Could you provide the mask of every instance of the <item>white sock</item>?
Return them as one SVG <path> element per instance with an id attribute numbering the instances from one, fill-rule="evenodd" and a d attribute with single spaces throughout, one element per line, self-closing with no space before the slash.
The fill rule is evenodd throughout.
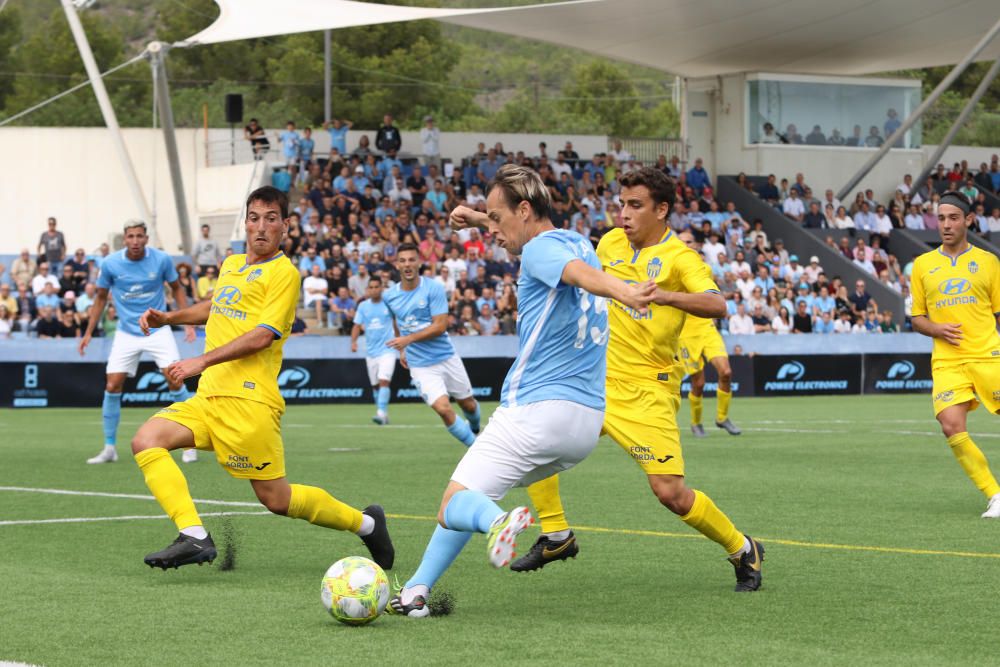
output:
<path id="1" fill-rule="evenodd" d="M 375 525 L 374 519 L 370 516 L 366 514 L 362 514 L 362 520 L 361 525 L 356 534 L 361 537 L 368 536 L 373 532 Z"/>
<path id="2" fill-rule="evenodd" d="M 423 596 L 426 600 L 429 596 L 429 588 L 425 585 L 417 585 L 407 588 L 403 588 L 400 592 L 401 602 L 405 605 L 410 604 L 416 596 Z"/>
<path id="3" fill-rule="evenodd" d="M 202 525 L 197 525 L 195 526 L 190 526 L 180 530 L 181 534 L 187 535 L 199 540 L 204 539 L 209 535 Z"/>
<path id="4" fill-rule="evenodd" d="M 569 529 L 564 530 L 550 533 L 545 533 L 541 535 L 547 538 L 551 541 L 557 542 L 566 540 L 569 536 L 571 532 Z"/>
<path id="5" fill-rule="evenodd" d="M 751 549 L 750 540 L 744 535 L 744 542 L 742 547 L 739 551 L 732 555 L 733 558 L 736 558 L 746 553 L 749 553 Z"/>
<path id="6" fill-rule="evenodd" d="M 105 444 L 104 447 L 104 452 L 110 453 L 111 452 L 115 452 L 116 448 L 116 445 L 112 444 Z"/>

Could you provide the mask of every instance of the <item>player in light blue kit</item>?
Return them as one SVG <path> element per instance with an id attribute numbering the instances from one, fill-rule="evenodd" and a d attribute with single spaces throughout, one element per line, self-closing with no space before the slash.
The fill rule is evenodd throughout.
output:
<path id="1" fill-rule="evenodd" d="M 453 227 L 488 226 L 500 245 L 513 255 L 521 255 L 521 270 L 518 282 L 518 324 L 519 352 L 503 384 L 500 407 L 495 411 L 486 428 L 456 467 L 439 508 L 438 523 L 417 571 L 390 602 L 393 612 L 415 618 L 431 614 L 427 601 L 430 590 L 475 532 L 488 534 L 487 558 L 495 568 L 505 567 L 514 556 L 515 537 L 534 520 L 525 506 L 504 512 L 497 503 L 513 486 L 526 486 L 578 464 L 594 449 L 601 432 L 605 405 L 604 386 L 608 332 L 608 297 L 643 314 L 657 289 L 653 283 L 628 284 L 603 272 L 591 242 L 575 232 L 555 229 L 549 219 L 550 195 L 538 174 L 529 168 L 504 164 L 491 184 L 484 214 L 460 206 L 450 215 Z"/>
<path id="2" fill-rule="evenodd" d="M 466 446 L 471 446 L 480 429 L 480 412 L 466 369 L 457 354 L 447 333 L 448 321 L 448 303 L 444 288 L 439 282 L 420 276 L 420 261 L 416 244 L 404 243 L 397 248 L 397 267 L 401 276 L 400 282 L 384 293 L 384 300 L 395 321 L 397 336 L 388 341 L 387 346 L 400 352 L 400 363 L 410 370 L 411 377 L 425 402 L 439 415 L 450 433 Z M 451 398 L 455 399 L 465 415 L 464 419 L 456 414 L 449 403 Z"/>
<path id="3" fill-rule="evenodd" d="M 395 369 L 396 353 L 386 344 L 394 335 L 392 316 L 382 298 L 383 285 L 379 277 L 371 277 L 366 292 L 367 299 L 358 306 L 351 334 L 351 352 L 358 352 L 357 340 L 363 329 L 365 340 L 367 369 L 374 396 L 377 411 L 373 420 L 376 424 L 385 425 L 389 423 L 387 409 L 390 399 L 390 383 Z"/>
<path id="4" fill-rule="evenodd" d="M 164 251 L 147 247 L 148 239 L 145 222 L 130 221 L 125 224 L 124 239 L 125 248 L 108 256 L 102 264 L 97 284 L 98 291 L 89 312 L 87 328 L 79 344 L 79 351 L 82 356 L 90 342 L 95 326 L 102 318 L 110 290 L 119 320 L 106 368 L 106 387 L 102 407 L 105 446 L 99 454 L 87 460 L 89 464 L 117 462 L 116 437 L 120 417 L 122 393 L 126 376 L 135 376 L 142 352 L 148 352 L 161 370 L 180 359 L 178 348 L 169 327 L 154 330 L 148 337 L 144 335 L 138 324 L 139 317 L 149 308 L 166 310 L 164 282 L 170 284 L 177 309 L 187 307 L 186 296 L 171 258 Z M 174 402 L 186 400 L 188 393 L 183 383 L 175 382 L 165 377 Z M 186 341 L 194 341 L 194 327 L 185 327 Z M 194 449 L 182 457 L 185 462 L 198 460 Z"/>

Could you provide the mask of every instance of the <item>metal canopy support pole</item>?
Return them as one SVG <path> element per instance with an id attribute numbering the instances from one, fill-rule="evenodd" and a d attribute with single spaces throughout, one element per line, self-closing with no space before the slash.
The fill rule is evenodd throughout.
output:
<path id="1" fill-rule="evenodd" d="M 332 85 L 331 62 L 332 58 L 331 53 L 331 30 L 324 30 L 324 114 L 323 121 L 331 120 L 332 114 Z"/>
<path id="2" fill-rule="evenodd" d="M 152 224 L 151 213 L 123 138 L 114 109 L 111 103 L 82 25 L 71 0 L 62 0 L 62 5 L 75 41 L 106 125 L 110 133 L 115 150 L 129 186 L 138 216 L 147 223 Z M 151 242 L 156 243 L 155 227 L 151 235 Z"/>
<path id="3" fill-rule="evenodd" d="M 147 48 L 154 73 L 154 80 L 157 90 L 158 109 L 163 130 L 181 241 L 181 249 L 185 254 L 190 253 L 192 249 L 190 224 L 180 165 L 167 77 L 165 66 L 165 56 L 168 45 L 158 42 L 151 42 Z"/>
<path id="4" fill-rule="evenodd" d="M 896 142 L 902 139 L 905 134 L 922 116 L 925 112 L 951 85 L 965 70 L 985 47 L 989 44 L 1000 30 L 1000 20 L 998 20 L 980 40 L 938 85 L 934 90 L 902 124 L 891 136 L 886 138 L 881 147 L 841 189 L 836 196 L 843 201 L 857 185 L 885 155 Z"/>
<path id="5" fill-rule="evenodd" d="M 917 179 L 913 183 L 914 188 L 920 188 L 942 156 L 975 108 L 1000 71 L 1000 58 L 992 65 L 944 138 L 934 152 L 928 159 L 924 168 Z"/>
<path id="6" fill-rule="evenodd" d="M 681 150 L 680 161 L 682 170 L 686 170 L 688 158 L 689 130 L 689 118 L 688 80 L 685 76 L 678 79 L 680 87 L 680 107 L 679 111 L 680 121 L 680 128 Z"/>

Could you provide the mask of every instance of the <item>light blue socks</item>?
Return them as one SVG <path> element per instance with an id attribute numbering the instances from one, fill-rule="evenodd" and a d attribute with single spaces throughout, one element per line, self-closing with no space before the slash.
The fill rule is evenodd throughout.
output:
<path id="1" fill-rule="evenodd" d="M 471 431 L 476 434 L 480 431 L 481 425 L 481 417 L 479 405 L 477 401 L 475 409 L 472 413 L 463 411 L 466 418 L 469 422 Z"/>
<path id="2" fill-rule="evenodd" d="M 447 427 L 448 432 L 454 437 L 468 447 L 472 445 L 475 441 L 475 436 L 470 427 L 468 422 L 460 417 L 456 416 L 455 422 L 451 425 Z"/>
<path id="3" fill-rule="evenodd" d="M 387 409 L 390 399 L 391 392 L 389 387 L 379 387 L 376 392 L 376 404 L 377 410 L 381 413 L 387 412 Z"/>
<path id="4" fill-rule="evenodd" d="M 115 446 L 117 437 L 117 431 L 120 420 L 122 393 L 110 393 L 105 391 L 102 406 L 103 428 L 104 432 L 105 444 Z"/>
<path id="5" fill-rule="evenodd" d="M 472 536 L 470 532 L 461 532 L 444 528 L 439 525 L 435 530 L 426 548 L 418 569 L 406 584 L 404 588 L 408 589 L 418 585 L 426 586 L 428 589 L 432 588 L 465 546 Z"/>
<path id="6" fill-rule="evenodd" d="M 444 514 L 445 523 L 450 530 L 458 531 L 488 533 L 491 525 L 496 518 L 504 513 L 503 509 L 481 492 L 466 489 L 458 492 L 453 495 L 445 509 Z"/>

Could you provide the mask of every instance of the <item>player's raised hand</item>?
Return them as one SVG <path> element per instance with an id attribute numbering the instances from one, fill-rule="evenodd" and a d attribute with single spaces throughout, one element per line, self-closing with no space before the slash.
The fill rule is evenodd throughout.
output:
<path id="1" fill-rule="evenodd" d="M 460 205 L 453 210 L 449 217 L 450 226 L 454 229 L 458 230 L 468 228 L 487 227 L 489 219 L 485 214 L 463 205 Z"/>
<path id="2" fill-rule="evenodd" d="M 155 309 L 149 308 L 139 317 L 139 326 L 143 333 L 148 336 L 150 333 L 150 329 L 162 327 L 166 324 L 167 313 Z"/>
<path id="3" fill-rule="evenodd" d="M 937 332 L 934 336 L 944 340 L 954 346 L 960 345 L 963 338 L 961 327 L 962 323 L 940 323 L 936 325 Z"/>

